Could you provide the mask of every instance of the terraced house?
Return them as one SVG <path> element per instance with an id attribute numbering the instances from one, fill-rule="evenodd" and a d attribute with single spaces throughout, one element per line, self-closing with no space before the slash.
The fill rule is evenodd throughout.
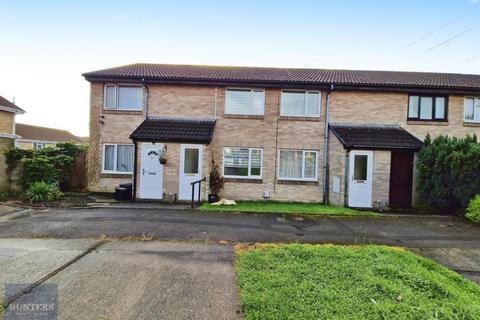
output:
<path id="1" fill-rule="evenodd" d="M 325 202 L 353 207 L 380 208 L 411 205 L 415 198 L 415 156 L 428 132 L 432 135 L 446 134 L 457 136 L 480 133 L 480 75 L 429 73 L 276 68 L 141 64 L 134 64 L 82 74 L 91 83 L 90 134 L 88 164 L 89 189 L 93 191 L 112 191 L 118 184 L 132 181 L 136 199 L 190 199 L 192 191 L 190 183 L 208 176 L 214 162 L 226 180 L 221 196 L 233 199 L 267 199 L 283 201 Z M 208 190 L 202 190 L 202 199 L 206 198 Z"/>

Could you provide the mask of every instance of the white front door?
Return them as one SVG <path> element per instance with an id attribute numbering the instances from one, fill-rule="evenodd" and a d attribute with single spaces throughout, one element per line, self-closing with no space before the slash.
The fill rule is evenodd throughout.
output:
<path id="1" fill-rule="evenodd" d="M 368 208 L 372 207 L 373 166 L 373 151 L 350 151 L 349 180 L 349 184 L 348 203 L 349 207 L 357 207 Z"/>
<path id="2" fill-rule="evenodd" d="M 192 194 L 192 188 L 191 183 L 198 180 L 202 179 L 202 161 L 203 145 L 198 145 L 182 144 L 180 150 L 180 159 L 179 182 L 179 200 L 191 200 Z M 198 196 L 198 183 L 195 186 L 195 200 Z"/>
<path id="3" fill-rule="evenodd" d="M 159 157 L 163 149 L 163 144 L 143 143 L 141 145 L 141 151 L 140 182 L 140 191 L 139 189 L 140 198 L 145 199 L 162 199 L 163 189 L 163 165 L 160 164 Z"/>

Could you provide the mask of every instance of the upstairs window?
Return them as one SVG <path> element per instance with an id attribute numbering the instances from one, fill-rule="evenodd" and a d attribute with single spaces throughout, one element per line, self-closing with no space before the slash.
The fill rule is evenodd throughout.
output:
<path id="1" fill-rule="evenodd" d="M 409 95 L 408 120 L 431 121 L 447 121 L 447 98 L 444 96 L 435 96 L 413 95 Z"/>
<path id="2" fill-rule="evenodd" d="M 321 116 L 320 115 L 320 92 L 310 91 L 283 91 L 281 95 L 281 116 L 317 117 Z"/>
<path id="3" fill-rule="evenodd" d="M 480 98 L 473 98 L 468 97 L 470 98 L 465 98 L 464 103 L 464 120 L 465 122 L 469 122 L 480 123 Z"/>
<path id="4" fill-rule="evenodd" d="M 105 85 L 104 102 L 104 109 L 121 110 L 142 110 L 143 106 L 143 87 L 137 86 L 133 86 L 113 85 Z"/>
<path id="5" fill-rule="evenodd" d="M 226 91 L 225 114 L 246 115 L 264 115 L 265 94 L 263 90 L 255 89 L 227 89 Z"/>

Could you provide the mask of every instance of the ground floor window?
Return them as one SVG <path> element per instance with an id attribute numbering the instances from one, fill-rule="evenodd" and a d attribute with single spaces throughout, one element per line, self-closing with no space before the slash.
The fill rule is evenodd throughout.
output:
<path id="1" fill-rule="evenodd" d="M 469 122 L 475 122 L 480 123 L 480 98 L 465 98 L 464 107 L 464 121 Z"/>
<path id="2" fill-rule="evenodd" d="M 309 150 L 280 150 L 279 163 L 279 179 L 284 180 L 306 180 L 315 181 L 317 178 L 317 164 L 318 152 Z"/>
<path id="3" fill-rule="evenodd" d="M 33 149 L 40 149 L 48 147 L 49 144 L 45 142 L 33 142 Z"/>
<path id="4" fill-rule="evenodd" d="M 224 149 L 223 174 L 225 177 L 242 178 L 247 178 L 260 179 L 262 176 L 262 156 L 263 150 L 256 148 L 226 147 Z"/>
<path id="5" fill-rule="evenodd" d="M 130 144 L 104 144 L 103 147 L 102 168 L 104 173 L 124 173 L 129 174 L 133 173 L 134 146 Z"/>

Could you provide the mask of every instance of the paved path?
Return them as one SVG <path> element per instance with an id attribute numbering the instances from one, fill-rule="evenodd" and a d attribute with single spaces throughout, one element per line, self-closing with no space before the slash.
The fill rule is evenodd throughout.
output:
<path id="1" fill-rule="evenodd" d="M 0 237 L 33 238 L 95 238 L 103 236 L 115 238 L 122 237 L 149 237 L 162 240 L 190 240 L 206 242 L 225 240 L 231 242 L 296 242 L 319 243 L 371 243 L 426 248 L 436 248 L 459 247 L 480 248 L 480 226 L 469 223 L 459 219 L 440 217 L 402 217 L 326 218 L 297 220 L 293 218 L 280 218 L 274 215 L 262 214 L 204 213 L 192 210 L 101 209 L 57 210 L 51 209 L 16 219 L 0 222 Z"/>
<path id="2" fill-rule="evenodd" d="M 235 284 L 233 264 L 233 252 L 230 246 L 151 241 L 134 241 L 62 240 L 32 239 L 0 239 L 0 283 L 20 283 L 29 284 L 37 282 L 58 284 L 59 319 L 221 319 L 241 319 L 237 288 Z M 3 292 L 0 299 L 1 304 L 7 304 L 12 301 L 3 301 Z M 92 252 L 87 249 L 96 246 Z"/>

